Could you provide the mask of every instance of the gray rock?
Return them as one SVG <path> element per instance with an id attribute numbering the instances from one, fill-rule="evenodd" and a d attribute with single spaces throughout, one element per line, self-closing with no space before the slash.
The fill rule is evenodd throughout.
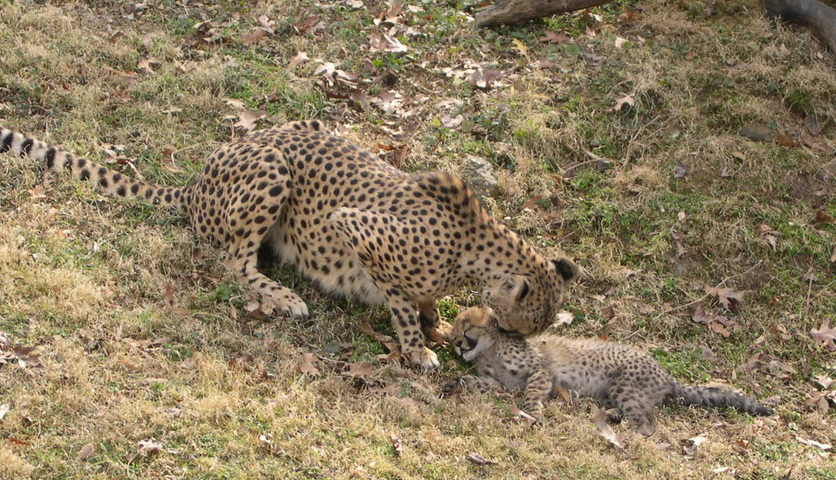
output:
<path id="1" fill-rule="evenodd" d="M 501 190 L 496 177 L 494 173 L 494 169 L 490 162 L 483 158 L 475 156 L 469 156 L 463 162 L 461 166 L 461 176 L 474 192 L 480 197 L 495 197 L 500 194 Z"/>

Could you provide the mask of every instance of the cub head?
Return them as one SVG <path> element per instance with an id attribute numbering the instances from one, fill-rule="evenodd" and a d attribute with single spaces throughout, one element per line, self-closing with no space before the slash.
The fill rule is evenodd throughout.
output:
<path id="1" fill-rule="evenodd" d="M 564 258 L 559 258 L 546 262 L 545 266 L 538 275 L 517 275 L 511 274 L 499 279 L 483 291 L 484 304 L 492 308 L 497 319 L 497 326 L 500 332 L 516 338 L 524 338 L 544 331 L 554 322 L 563 303 L 565 284 L 577 276 L 579 269 L 572 261 Z"/>
<path id="2" fill-rule="evenodd" d="M 496 319 L 491 309 L 487 307 L 473 307 L 463 311 L 456 317 L 452 335 L 452 343 L 455 352 L 467 361 L 471 361 L 478 356 L 486 349 L 494 344 L 496 332 Z"/>

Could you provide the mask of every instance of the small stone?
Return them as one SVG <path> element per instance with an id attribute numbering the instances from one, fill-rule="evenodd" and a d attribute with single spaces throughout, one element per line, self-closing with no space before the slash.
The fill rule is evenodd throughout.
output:
<path id="1" fill-rule="evenodd" d="M 497 196 L 501 190 L 494 172 L 494 167 L 486 159 L 475 156 L 469 156 L 463 162 L 461 168 L 461 175 L 468 185 L 480 198 Z"/>
<path id="2" fill-rule="evenodd" d="M 751 123 L 744 126 L 740 131 L 740 135 L 750 140 L 764 142 L 772 142 L 775 140 L 776 136 L 774 131 L 765 125 Z"/>

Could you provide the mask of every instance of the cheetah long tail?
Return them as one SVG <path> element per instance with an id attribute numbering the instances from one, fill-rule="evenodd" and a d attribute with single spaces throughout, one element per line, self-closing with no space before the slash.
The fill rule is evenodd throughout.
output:
<path id="1" fill-rule="evenodd" d="M 40 163 L 45 176 L 60 173 L 62 169 L 70 170 L 74 178 L 96 184 L 108 195 L 129 199 L 139 198 L 151 203 L 178 208 L 183 208 L 186 192 L 183 188 L 156 185 L 132 178 L 55 147 L 0 126 L 0 154 L 8 152 L 22 156 L 27 155 Z"/>
<path id="2" fill-rule="evenodd" d="M 712 387 L 699 387 L 682 385 L 677 383 L 674 389 L 674 396 L 675 400 L 684 405 L 698 405 L 710 407 L 733 407 L 741 411 L 760 416 L 769 416 L 775 412 L 771 409 L 760 405 L 742 395 L 727 389 Z"/>

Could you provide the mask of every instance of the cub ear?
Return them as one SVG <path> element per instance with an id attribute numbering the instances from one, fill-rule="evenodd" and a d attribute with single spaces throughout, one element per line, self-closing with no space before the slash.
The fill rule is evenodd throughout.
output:
<path id="1" fill-rule="evenodd" d="M 578 276 L 579 272 L 579 267 L 575 263 L 568 259 L 564 258 L 559 258 L 551 260 L 558 274 L 566 281 L 568 281 Z"/>
<path id="2" fill-rule="evenodd" d="M 508 278 L 504 281 L 504 286 L 508 294 L 517 301 L 521 301 L 525 299 L 530 292 L 530 287 L 526 278 L 520 275 L 515 275 Z"/>

